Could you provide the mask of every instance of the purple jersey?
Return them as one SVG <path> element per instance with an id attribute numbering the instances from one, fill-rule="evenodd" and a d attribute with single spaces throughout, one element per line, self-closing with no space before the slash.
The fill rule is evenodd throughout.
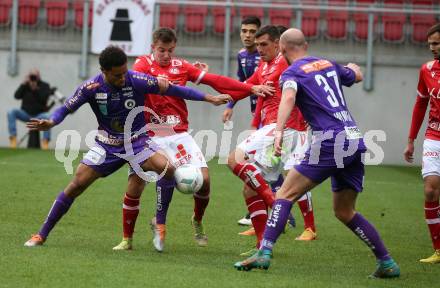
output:
<path id="1" fill-rule="evenodd" d="M 242 48 L 237 55 L 237 60 L 238 66 L 237 75 L 240 81 L 244 82 L 253 75 L 257 68 L 260 61 L 260 54 L 256 51 L 250 54 L 246 49 Z M 251 107 L 251 111 L 253 114 L 256 108 L 257 96 L 251 94 L 250 99 Z"/>
<path id="2" fill-rule="evenodd" d="M 125 85 L 120 88 L 114 87 L 105 82 L 102 73 L 84 82 L 76 91 L 72 96 L 67 99 L 64 105 L 71 112 L 75 111 L 85 103 L 89 103 L 97 119 L 99 126 L 98 130 L 103 130 L 108 133 L 109 137 L 120 139 L 124 137 L 124 125 L 128 115 L 133 108 L 139 106 L 144 106 L 144 95 L 150 93 L 155 94 L 159 94 L 159 86 L 156 78 L 145 74 L 132 71 L 128 71 L 126 75 Z M 146 123 L 143 113 L 139 113 L 135 118 L 132 124 L 132 129 L 131 133 L 133 134 L 145 127 Z"/>
<path id="3" fill-rule="evenodd" d="M 284 71 L 281 77 L 280 85 L 284 88 L 293 88 L 297 91 L 296 98 L 296 104 L 311 127 L 313 131 L 333 131 L 337 133 L 345 130 L 347 133 L 347 139 L 362 139 L 361 135 L 356 123 L 347 108 L 343 93 L 342 86 L 351 86 L 355 81 L 355 72 L 332 61 L 309 56 L 296 61 Z"/>

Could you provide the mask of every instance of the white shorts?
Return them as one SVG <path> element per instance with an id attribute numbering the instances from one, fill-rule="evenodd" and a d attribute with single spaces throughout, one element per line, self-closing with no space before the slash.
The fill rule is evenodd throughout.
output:
<path id="1" fill-rule="evenodd" d="M 266 125 L 253 133 L 236 147 L 243 151 L 244 151 L 249 161 L 253 162 L 260 170 L 265 180 L 270 183 L 276 181 L 281 173 L 287 169 L 286 164 L 292 165 L 294 160 L 289 160 L 296 158 L 292 155 L 296 154 L 304 154 L 306 150 L 302 153 L 302 150 L 296 151 L 297 142 L 303 143 L 297 139 L 303 134 L 307 135 L 307 132 L 300 132 L 293 129 L 285 129 L 283 136 L 283 151 L 280 162 L 273 155 L 274 133 L 277 124 L 274 123 Z"/>
<path id="2" fill-rule="evenodd" d="M 178 133 L 174 135 L 162 137 L 152 137 L 152 140 L 159 146 L 161 150 L 165 152 L 176 168 L 184 164 L 191 164 L 199 168 L 204 168 L 208 167 L 204 156 L 199 147 L 191 135 L 186 132 Z"/>
<path id="3" fill-rule="evenodd" d="M 423 150 L 422 173 L 423 178 L 434 175 L 435 176 L 440 176 L 440 141 L 433 140 L 429 139 L 424 139 Z"/>
<path id="4" fill-rule="evenodd" d="M 284 166 L 284 170 L 288 170 L 292 169 L 295 165 L 299 164 L 304 158 L 306 153 L 310 146 L 310 142 L 309 139 L 310 139 L 308 131 L 295 131 L 298 135 L 296 144 L 292 154 L 290 156 Z"/>

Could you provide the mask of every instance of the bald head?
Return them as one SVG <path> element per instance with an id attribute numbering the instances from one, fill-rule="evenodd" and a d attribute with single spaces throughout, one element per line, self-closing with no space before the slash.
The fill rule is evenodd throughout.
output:
<path id="1" fill-rule="evenodd" d="M 291 28 L 287 30 L 281 35 L 280 41 L 284 43 L 287 46 L 298 46 L 296 47 L 304 46 L 306 43 L 305 37 L 302 31 L 298 29 L 292 28 Z"/>
<path id="2" fill-rule="evenodd" d="M 304 35 L 302 31 L 294 28 L 290 28 L 283 33 L 280 38 L 280 48 L 281 52 L 286 59 L 289 64 L 299 58 L 304 57 L 307 53 L 308 44 L 307 43 Z"/>

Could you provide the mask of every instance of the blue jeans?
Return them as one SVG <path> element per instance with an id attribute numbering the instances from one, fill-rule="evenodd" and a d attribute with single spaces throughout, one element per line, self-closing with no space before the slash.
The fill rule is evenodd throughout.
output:
<path id="1" fill-rule="evenodd" d="M 9 135 L 11 136 L 15 136 L 17 135 L 16 122 L 17 119 L 24 122 L 28 122 L 31 118 L 45 119 L 49 119 L 50 114 L 48 113 L 42 113 L 35 115 L 32 116 L 28 114 L 28 113 L 21 109 L 11 109 L 13 110 L 9 110 L 7 114 L 8 124 Z M 50 140 L 50 130 L 43 132 L 43 139 Z"/>

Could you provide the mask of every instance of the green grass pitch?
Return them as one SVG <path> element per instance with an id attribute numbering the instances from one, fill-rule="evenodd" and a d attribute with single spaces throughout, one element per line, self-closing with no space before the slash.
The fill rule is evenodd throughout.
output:
<path id="1" fill-rule="evenodd" d="M 121 201 L 126 188 L 127 169 L 123 168 L 115 174 L 96 182 L 74 203 L 70 211 L 58 224 L 43 247 L 32 249 L 23 247 L 23 243 L 40 228 L 55 197 L 65 186 L 72 176 L 65 173 L 63 165 L 55 160 L 53 151 L 14 150 L 0 149 L 1 208 L 0 213 L 0 287 L 221 287 L 433 287 L 437 286 L 440 265 L 423 265 L 417 261 L 422 257 L 427 257 L 433 252 L 423 214 L 423 187 L 418 168 L 390 167 L 367 167 L 365 189 L 358 199 L 358 210 L 376 226 L 390 251 L 401 267 L 401 278 L 393 280 L 371 280 L 366 277 L 375 269 L 375 260 L 368 248 L 334 218 L 332 213 L 330 185 L 327 181 L 312 192 L 319 240 L 308 243 L 299 243 L 293 239 L 302 232 L 302 220 L 296 205 L 293 210 L 299 225 L 282 236 L 276 246 L 271 268 L 267 271 L 238 272 L 234 270 L 233 263 L 242 259 L 238 254 L 251 248 L 255 239 L 236 234 L 244 229 L 235 223 L 246 212 L 241 193 L 242 183 L 232 175 L 225 166 L 210 161 L 212 187 L 211 200 L 205 216 L 206 231 L 209 237 L 209 247 L 197 248 L 192 238 L 190 222 L 193 206 L 192 197 L 176 192 L 169 210 L 165 253 L 157 253 L 152 246 L 148 221 L 153 217 L 155 202 L 154 187 L 150 184 L 144 192 L 132 251 L 115 252 L 110 249 L 121 241 Z"/>

